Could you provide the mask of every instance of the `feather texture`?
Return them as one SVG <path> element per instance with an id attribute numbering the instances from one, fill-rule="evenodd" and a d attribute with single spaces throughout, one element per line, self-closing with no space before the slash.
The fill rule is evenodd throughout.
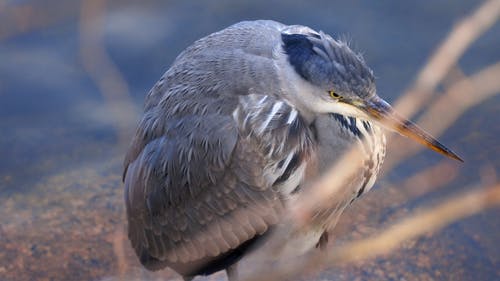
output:
<path id="1" fill-rule="evenodd" d="M 320 210 L 318 215 L 325 220 L 324 226 L 331 225 L 346 205 L 371 187 L 384 155 L 384 151 L 379 151 L 383 135 L 377 127 L 367 121 L 323 114 L 311 114 L 297 103 L 296 89 L 287 84 L 306 83 L 301 80 L 288 81 L 281 67 L 285 57 L 293 53 L 297 56 L 293 60 L 296 68 L 304 61 L 304 57 L 314 55 L 321 59 L 336 59 L 337 63 L 364 69 L 362 74 L 370 77 L 371 73 L 355 53 L 339 54 L 328 36 L 300 26 L 289 27 L 273 21 L 241 22 L 198 40 L 178 56 L 170 68 L 147 95 L 143 115 L 125 160 L 124 179 L 129 238 L 142 264 L 150 270 L 157 270 L 168 266 L 185 276 L 210 273 L 225 268 L 235 262 L 257 241 L 278 224 L 291 198 L 304 189 L 300 186 L 307 183 L 307 172 L 313 159 L 318 159 L 317 175 L 353 145 L 366 150 L 369 157 L 366 163 L 370 171 L 355 179 L 346 188 L 346 196 L 327 210 Z M 299 69 L 305 72 L 292 79 L 319 79 L 311 66 L 301 65 Z M 286 39 L 289 45 L 305 43 L 312 53 L 301 53 L 296 49 L 286 49 Z M 322 62 L 322 67 L 331 67 L 333 62 Z M 340 43 L 339 48 L 348 48 Z M 301 35 L 288 35 L 295 32 Z"/>

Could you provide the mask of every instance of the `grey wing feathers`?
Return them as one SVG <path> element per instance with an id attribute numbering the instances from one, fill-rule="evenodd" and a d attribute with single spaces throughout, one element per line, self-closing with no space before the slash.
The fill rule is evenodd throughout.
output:
<path id="1" fill-rule="evenodd" d="M 138 254 L 146 249 L 152 257 L 173 262 L 186 262 L 208 256 L 215 256 L 236 246 L 257 234 L 264 232 L 267 226 L 276 222 L 276 214 L 273 210 L 280 207 L 280 203 L 272 190 L 264 190 L 271 185 L 258 180 L 262 175 L 264 157 L 256 149 L 255 145 L 244 141 L 236 142 L 238 134 L 232 120 L 222 121 L 223 117 L 216 118 L 206 118 L 188 135 L 179 128 L 177 136 L 163 136 L 148 143 L 136 159 L 130 163 L 125 177 L 126 199 L 130 224 L 130 237 Z M 189 121 L 184 119 L 183 126 L 190 126 Z M 244 211 L 232 216 L 236 209 Z"/>
<path id="2" fill-rule="evenodd" d="M 270 225 L 276 224 L 283 206 L 282 195 L 272 185 L 285 171 L 284 161 L 290 161 L 292 155 L 306 155 L 310 142 L 308 128 L 291 106 L 271 96 L 278 85 L 269 85 L 264 74 L 273 75 L 272 53 L 269 48 L 260 48 L 262 42 L 256 45 L 256 40 L 268 40 L 267 45 L 273 41 L 265 38 L 252 26 L 241 23 L 200 40 L 180 55 L 169 70 L 148 95 L 145 106 L 145 113 L 125 161 L 125 196 L 129 226 L 129 237 L 136 252 L 144 265 L 153 270 L 169 266 L 181 273 L 190 271 L 181 266 L 192 261 L 198 261 L 217 256 L 266 231 Z M 240 68 L 222 79 L 218 64 L 234 64 L 234 59 L 238 59 Z M 263 21 L 258 24 L 262 28 L 273 30 L 269 34 L 279 37 L 279 23 Z M 240 37 L 228 36 L 238 32 L 248 32 L 253 36 Z M 229 47 L 235 50 L 231 52 L 217 52 L 218 48 Z M 269 90 L 269 96 L 251 94 L 255 92 L 262 93 L 264 89 Z M 241 42 L 233 38 L 244 38 L 251 37 L 250 42 Z M 258 64 L 247 62 L 257 60 Z"/>
<path id="3" fill-rule="evenodd" d="M 277 166 L 291 154 L 305 154 L 310 140 L 301 120 L 290 107 L 283 105 L 279 115 L 274 101 L 269 98 L 272 102 L 264 107 L 261 113 L 265 119 L 274 109 L 277 116 L 270 119 L 260 136 L 254 134 L 262 124 L 255 116 L 250 118 L 244 128 L 239 126 L 231 116 L 210 116 L 185 118 L 176 129 L 176 134 L 166 134 L 147 143 L 136 159 L 130 162 L 125 178 L 127 213 L 129 220 L 129 236 L 137 253 L 147 267 L 157 269 L 173 263 L 185 263 L 219 255 L 264 232 L 272 225 L 276 224 L 283 207 L 282 196 L 271 184 L 284 173 L 286 165 Z M 269 147 L 270 134 L 283 137 Z M 239 112 L 254 108 L 248 104 L 239 106 Z M 198 128 L 192 130 L 186 128 Z"/>

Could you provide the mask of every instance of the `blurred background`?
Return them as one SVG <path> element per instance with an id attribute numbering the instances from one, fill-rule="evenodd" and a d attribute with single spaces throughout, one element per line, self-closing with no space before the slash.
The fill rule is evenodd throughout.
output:
<path id="1" fill-rule="evenodd" d="M 392 103 L 405 93 L 425 96 L 424 104 L 431 105 L 444 97 L 445 110 L 432 116 L 432 109 L 420 108 L 412 119 L 418 120 L 444 143 L 465 159 L 465 164 L 456 163 L 430 151 L 422 151 L 404 158 L 400 151 L 414 151 L 408 140 L 396 136 L 388 150 L 388 161 L 383 174 L 373 190 L 355 203 L 342 218 L 331 243 L 336 244 L 373 235 L 406 216 L 435 205 L 445 199 L 473 189 L 485 189 L 498 183 L 497 174 L 500 164 L 500 99 L 499 95 L 500 25 L 496 21 L 499 12 L 490 8 L 476 13 L 484 1 L 308 1 L 304 0 L 194 1 L 0 0 L 0 280 L 165 280 L 179 278 L 168 270 L 152 274 L 143 270 L 133 253 L 125 233 L 125 221 L 121 177 L 123 156 L 141 112 L 144 96 L 181 51 L 197 39 L 242 20 L 271 19 L 288 24 L 302 24 L 349 41 L 354 49 L 362 53 L 376 75 L 378 94 Z M 497 206 L 453 223 L 444 228 L 406 241 L 395 252 L 365 261 L 339 265 L 332 264 L 320 273 L 308 273 L 303 280 L 500 280 L 500 213 Z M 443 68 L 439 61 L 422 76 L 436 51 L 463 19 L 470 18 L 475 12 L 479 21 L 469 21 L 469 27 L 483 26 Z M 430 85 L 423 83 L 427 77 L 439 77 Z M 218 274 L 207 280 L 223 280 L 224 275 Z M 445 119 L 451 124 L 436 124 Z"/>

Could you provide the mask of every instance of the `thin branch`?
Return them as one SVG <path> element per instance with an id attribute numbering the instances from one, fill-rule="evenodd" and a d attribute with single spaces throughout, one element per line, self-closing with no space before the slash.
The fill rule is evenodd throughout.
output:
<path id="1" fill-rule="evenodd" d="M 128 268 L 127 262 L 125 256 L 125 250 L 124 245 L 126 238 L 126 237 L 122 229 L 118 229 L 112 236 L 113 251 L 116 257 L 117 261 L 117 273 L 116 275 L 121 279 L 119 280 L 123 280 L 125 279 L 125 275 Z"/>
<path id="2" fill-rule="evenodd" d="M 400 204 L 405 201 L 422 196 L 440 187 L 442 187 L 450 183 L 454 179 L 455 179 L 459 172 L 459 164 L 452 162 L 445 158 L 444 160 L 434 165 L 427 167 L 420 171 L 415 173 L 400 183 L 392 185 L 389 184 L 388 188 L 394 187 L 398 190 L 402 200 L 398 202 L 392 202 Z M 387 192 L 386 188 L 376 190 L 379 192 Z M 396 201 L 399 200 L 395 198 Z"/>
<path id="3" fill-rule="evenodd" d="M 484 2 L 474 13 L 460 21 L 434 53 L 425 66 L 420 72 L 412 88 L 402 97 L 395 103 L 396 110 L 405 115 L 410 116 L 417 112 L 430 98 L 437 86 L 443 79 L 452 67 L 459 59 L 471 44 L 475 41 L 496 22 L 500 14 L 500 1 L 496 0 L 490 0 Z"/>
<path id="4" fill-rule="evenodd" d="M 130 136 L 131 127 L 135 122 L 137 111 L 136 107 L 130 98 L 128 86 L 122 75 L 105 50 L 103 40 L 103 30 L 106 7 L 106 1 L 96 0 L 87 0 L 82 2 L 81 11 L 80 40 L 81 46 L 80 51 L 81 61 L 86 71 L 96 84 L 100 92 L 105 98 L 111 114 L 114 114 L 116 127 L 120 144 L 127 143 Z"/>

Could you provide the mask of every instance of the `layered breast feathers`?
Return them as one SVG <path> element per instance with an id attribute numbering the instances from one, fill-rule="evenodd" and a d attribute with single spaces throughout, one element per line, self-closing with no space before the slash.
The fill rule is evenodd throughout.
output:
<path id="1" fill-rule="evenodd" d="M 332 113 L 323 115 L 317 118 L 315 122 L 318 132 L 318 155 L 320 162 L 320 173 L 325 171 L 353 147 L 361 151 L 362 158 L 356 178 L 352 179 L 343 190 L 349 193 L 346 198 L 347 203 L 352 201 L 368 191 L 373 185 L 385 157 L 385 136 L 383 130 L 377 125 L 369 121 L 357 118 Z"/>

